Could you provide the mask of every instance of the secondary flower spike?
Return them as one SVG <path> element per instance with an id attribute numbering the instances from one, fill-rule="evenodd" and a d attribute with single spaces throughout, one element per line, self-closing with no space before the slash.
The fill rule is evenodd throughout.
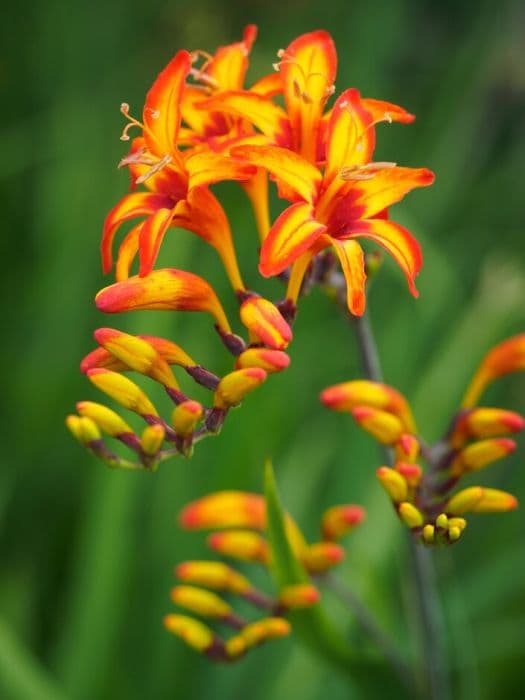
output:
<path id="1" fill-rule="evenodd" d="M 525 419 L 517 413 L 504 409 L 483 406 L 473 407 L 487 383 L 509 372 L 525 369 L 523 336 L 517 336 L 501 343 L 487 354 L 469 387 L 463 406 L 451 419 L 451 426 L 444 437 L 433 446 L 425 446 L 417 433 L 408 402 L 399 392 L 384 384 L 363 381 L 347 382 L 327 388 L 321 394 L 321 401 L 329 408 L 350 413 L 359 425 L 372 435 L 379 443 L 393 448 L 394 465 L 377 468 L 376 476 L 390 499 L 400 519 L 420 542 L 428 546 L 458 542 L 468 522 L 462 516 L 469 513 L 500 513 L 514 510 L 519 503 L 513 495 L 499 489 L 473 486 L 452 493 L 464 476 L 482 469 L 512 453 L 517 443 L 505 436 L 525 430 Z M 423 470 L 417 462 L 421 460 L 427 461 L 427 469 Z"/>

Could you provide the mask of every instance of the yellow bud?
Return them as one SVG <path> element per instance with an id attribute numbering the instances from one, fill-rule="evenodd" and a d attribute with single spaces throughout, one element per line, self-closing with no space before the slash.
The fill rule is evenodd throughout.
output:
<path id="1" fill-rule="evenodd" d="M 481 499 L 474 504 L 470 510 L 475 513 L 486 513 L 507 512 L 516 509 L 518 505 L 518 501 L 513 495 L 501 490 L 489 488 L 482 488 L 483 493 Z"/>
<path id="2" fill-rule="evenodd" d="M 464 518 L 458 517 L 453 517 L 448 519 L 448 524 L 449 528 L 456 527 L 454 528 L 459 528 L 460 531 L 462 531 L 466 528 L 467 524 L 467 522 Z"/>
<path id="3" fill-rule="evenodd" d="M 172 423 L 177 433 L 182 437 L 186 437 L 191 435 L 202 416 L 204 411 L 202 405 L 196 401 L 190 400 L 181 403 L 173 410 L 172 417 Z"/>
<path id="4" fill-rule="evenodd" d="M 424 526 L 423 531 L 423 538 L 425 542 L 425 543 L 430 544 L 434 542 L 435 533 L 435 529 L 433 525 L 429 524 L 428 524 Z"/>
<path id="5" fill-rule="evenodd" d="M 285 619 L 277 617 L 273 618 L 267 618 L 250 624 L 241 630 L 240 635 L 245 642 L 247 648 L 251 648 L 269 639 L 283 637 L 290 633 L 290 625 Z"/>
<path id="6" fill-rule="evenodd" d="M 461 532 L 460 528 L 456 527 L 450 527 L 448 531 L 448 536 L 450 541 L 456 541 L 460 538 L 461 534 Z"/>
<path id="7" fill-rule="evenodd" d="M 225 649 L 226 653 L 229 658 L 234 659 L 238 658 L 246 652 L 247 646 L 246 642 L 240 634 L 230 638 L 230 639 L 225 642 Z"/>
<path id="8" fill-rule="evenodd" d="M 357 406 L 351 410 L 352 415 L 358 424 L 375 438 L 379 443 L 387 445 L 393 445 L 399 440 L 403 433 L 404 429 L 402 421 L 396 416 L 389 412 L 366 406 Z"/>
<path id="9" fill-rule="evenodd" d="M 77 402 L 77 409 L 80 415 L 89 418 L 95 422 L 99 428 L 109 435 L 114 437 L 124 433 L 133 433 L 132 429 L 117 413 L 103 405 L 93 402 L 87 401 Z"/>
<path id="10" fill-rule="evenodd" d="M 80 417 L 75 415 L 71 415 L 66 418 L 66 425 L 70 431 L 79 442 L 84 445 L 89 445 L 89 443 L 99 440 L 101 436 L 99 429 L 94 421 L 87 417 Z"/>
<path id="11" fill-rule="evenodd" d="M 242 401 L 247 394 L 251 392 L 263 383 L 267 377 L 267 373 L 262 368 L 254 367 L 234 371 L 222 378 L 216 390 L 214 397 L 214 406 L 218 408 L 226 408 L 237 405 Z"/>
<path id="12" fill-rule="evenodd" d="M 345 553 L 343 547 L 331 542 L 320 542 L 308 546 L 303 552 L 301 558 L 304 565 L 310 573 L 322 573 L 332 568 L 338 564 L 344 559 Z"/>
<path id="13" fill-rule="evenodd" d="M 265 348 L 249 348 L 240 354 L 237 358 L 235 365 L 236 369 L 252 367 L 260 367 L 268 373 L 274 373 L 282 371 L 288 367 L 290 362 L 289 356 L 282 351 Z"/>
<path id="14" fill-rule="evenodd" d="M 408 492 L 407 483 L 404 477 L 395 470 L 385 466 L 383 466 L 377 470 L 376 474 L 381 484 L 394 503 L 399 503 L 405 500 Z"/>
<path id="15" fill-rule="evenodd" d="M 342 505 L 337 505 L 330 508 L 323 514 L 321 525 L 322 534 L 324 539 L 335 540 L 340 538 L 358 526 L 363 521 L 366 516 L 365 510 L 357 505 L 346 504 Z"/>
<path id="16" fill-rule="evenodd" d="M 216 618 L 224 618 L 231 614 L 232 610 L 230 606 L 215 593 L 191 586 L 182 585 L 173 588 L 171 591 L 171 598 L 174 603 L 190 611 L 205 617 Z"/>
<path id="17" fill-rule="evenodd" d="M 410 528 L 417 528 L 422 526 L 424 522 L 424 517 L 420 510 L 410 503 L 404 502 L 399 505 L 398 511 L 401 518 L 406 525 Z"/>
<path id="18" fill-rule="evenodd" d="M 281 590 L 279 596 L 278 603 L 288 609 L 294 609 L 310 607 L 318 602 L 320 597 L 320 594 L 317 588 L 310 584 L 306 583 L 304 584 L 300 584 L 288 586 Z"/>
<path id="19" fill-rule="evenodd" d="M 149 415 L 158 416 L 157 411 L 146 395 L 134 382 L 120 374 L 112 371 L 98 368 L 88 370 L 87 375 L 89 379 L 95 386 L 108 395 L 124 407 L 141 415 Z"/>
<path id="20" fill-rule="evenodd" d="M 162 425 L 156 424 L 152 425 L 148 425 L 143 431 L 141 439 L 141 446 L 144 453 L 149 456 L 155 456 L 161 448 L 165 437 L 165 430 Z"/>
<path id="21" fill-rule="evenodd" d="M 443 529 L 447 529 L 449 525 L 447 516 L 445 513 L 441 513 L 436 519 L 436 526 Z"/>
<path id="22" fill-rule="evenodd" d="M 475 505 L 482 499 L 484 490 L 478 486 L 474 486 L 462 490 L 450 498 L 446 506 L 446 511 L 451 515 L 461 515 L 466 512 L 472 511 Z"/>
<path id="23" fill-rule="evenodd" d="M 467 446 L 459 453 L 451 467 L 452 474 L 459 474 L 465 471 L 475 471 L 479 470 L 493 462 L 506 456 L 515 450 L 516 444 L 513 440 L 506 438 L 495 438 L 475 442 Z"/>
<path id="24" fill-rule="evenodd" d="M 216 551 L 225 556 L 233 557 L 247 561 L 258 561 L 264 564 L 268 563 L 269 557 L 269 549 L 266 540 L 257 533 L 249 530 L 230 530 L 221 532 L 214 533 L 209 536 L 207 541 L 209 546 Z"/>
<path id="25" fill-rule="evenodd" d="M 189 583 L 205 586 L 212 589 L 219 590 L 226 590 L 238 594 L 244 594 L 251 590 L 251 585 L 247 579 L 232 568 L 221 562 L 197 561 L 187 561 L 177 566 L 175 572 L 177 577 L 182 580 Z"/>
<path id="26" fill-rule="evenodd" d="M 185 615 L 170 614 L 165 616 L 164 621 L 165 627 L 172 633 L 181 638 L 191 647 L 200 652 L 204 652 L 212 646 L 214 638 L 213 633 L 206 625 Z"/>

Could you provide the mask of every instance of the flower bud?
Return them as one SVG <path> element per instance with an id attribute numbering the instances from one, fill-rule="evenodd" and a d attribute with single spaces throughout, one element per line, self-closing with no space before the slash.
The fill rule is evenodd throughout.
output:
<path id="1" fill-rule="evenodd" d="M 506 438 L 495 438 L 476 442 L 469 445 L 459 452 L 451 466 L 451 474 L 460 474 L 470 471 L 476 471 L 481 469 L 495 461 L 504 457 L 513 452 L 516 448 L 516 444 L 513 440 Z"/>
<path id="2" fill-rule="evenodd" d="M 80 415 L 89 418 L 94 421 L 101 430 L 113 437 L 123 434 L 133 434 L 132 428 L 115 412 L 103 405 L 93 402 L 87 401 L 77 402 L 76 406 Z"/>
<path id="3" fill-rule="evenodd" d="M 434 542 L 435 536 L 435 529 L 433 525 L 429 524 L 428 524 L 424 526 L 422 534 L 423 535 L 423 539 L 426 544 L 431 544 Z"/>
<path id="4" fill-rule="evenodd" d="M 204 411 L 201 404 L 192 400 L 188 400 L 181 403 L 173 410 L 172 417 L 172 423 L 175 429 L 176 433 L 182 437 L 186 437 L 192 434 L 203 415 Z"/>
<path id="5" fill-rule="evenodd" d="M 263 530 L 266 524 L 266 511 L 264 498 L 256 494 L 232 490 L 212 493 L 187 505 L 181 512 L 179 516 L 179 522 L 185 529 L 205 529 L 237 527 Z"/>
<path id="6" fill-rule="evenodd" d="M 66 419 L 66 425 L 75 438 L 82 444 L 87 446 L 94 441 L 100 440 L 101 434 L 97 425 L 90 417 L 81 417 L 74 415 L 69 415 Z"/>
<path id="7" fill-rule="evenodd" d="M 271 617 L 255 622 L 248 625 L 240 631 L 240 635 L 245 642 L 247 648 L 251 648 L 260 644 L 270 639 L 283 637 L 288 635 L 290 631 L 290 625 L 285 619 L 278 617 Z"/>
<path id="8" fill-rule="evenodd" d="M 412 504 L 408 502 L 404 502 L 399 505 L 398 512 L 402 520 L 408 527 L 412 529 L 420 527 L 424 524 L 424 517 L 420 510 Z"/>
<path id="9" fill-rule="evenodd" d="M 394 503 L 400 503 L 406 500 L 408 492 L 407 482 L 403 476 L 395 470 L 388 467 L 384 466 L 377 469 L 376 474 L 381 484 Z"/>
<path id="10" fill-rule="evenodd" d="M 450 440 L 453 447 L 461 447 L 463 443 L 470 439 L 489 438 L 522 431 L 525 427 L 525 419 L 517 413 L 502 409 L 481 407 L 462 412 L 458 417 L 455 423 Z"/>
<path id="11" fill-rule="evenodd" d="M 518 505 L 518 501 L 513 495 L 501 490 L 489 488 L 482 488 L 483 493 L 481 499 L 474 504 L 471 509 L 471 512 L 478 513 L 487 513 L 508 512 L 516 509 Z"/>
<path id="12" fill-rule="evenodd" d="M 141 415 L 158 416 L 156 409 L 142 390 L 132 381 L 118 373 L 109 370 L 95 368 L 87 371 L 87 375 L 89 379 L 95 386 L 108 395 L 124 407 Z"/>
<path id="13" fill-rule="evenodd" d="M 204 652 L 212 646 L 214 641 L 214 635 L 210 628 L 199 621 L 184 615 L 172 614 L 164 616 L 164 624 L 167 630 L 184 640 L 189 646 L 200 652 Z"/>
<path id="14" fill-rule="evenodd" d="M 359 426 L 368 432 L 379 442 L 386 445 L 392 445 L 396 443 L 403 433 L 404 427 L 400 419 L 388 412 L 373 408 L 364 406 L 356 406 L 351 412 L 353 417 Z"/>
<path id="15" fill-rule="evenodd" d="M 302 561 L 307 570 L 311 573 L 322 573 L 332 568 L 338 564 L 344 559 L 345 553 L 343 547 L 331 542 L 319 542 L 306 547 L 301 556 Z"/>
<path id="16" fill-rule="evenodd" d="M 202 616 L 217 619 L 224 618 L 231 614 L 232 610 L 230 606 L 216 594 L 206 590 L 192 586 L 183 585 L 172 588 L 171 593 L 171 598 L 174 603 L 190 611 Z"/>
<path id="17" fill-rule="evenodd" d="M 221 562 L 199 561 L 187 561 L 178 565 L 175 570 L 175 575 L 181 580 L 191 584 L 201 585 L 216 590 L 224 590 L 238 594 L 244 594 L 251 590 L 251 585 L 247 579 L 231 567 Z"/>
<path id="18" fill-rule="evenodd" d="M 293 337 L 292 330 L 279 311 L 276 306 L 269 301 L 261 297 L 255 296 L 250 296 L 241 303 L 240 312 L 241 321 L 256 339 L 272 349 L 281 350 L 285 349 Z"/>
<path id="19" fill-rule="evenodd" d="M 236 370 L 251 367 L 258 367 L 264 370 L 268 373 L 274 373 L 282 371 L 288 367 L 290 363 L 290 359 L 288 355 L 282 351 L 263 348 L 249 348 L 238 356 L 235 366 Z"/>
<path id="20" fill-rule="evenodd" d="M 410 463 L 414 463 L 418 456 L 419 456 L 420 446 L 418 439 L 413 435 L 408 433 L 403 433 L 400 437 L 396 445 L 396 454 L 397 460 Z"/>
<path id="21" fill-rule="evenodd" d="M 345 412 L 351 412 L 356 406 L 365 406 L 378 409 L 392 413 L 401 419 L 406 430 L 411 433 L 415 432 L 414 421 L 407 401 L 399 392 L 388 385 L 367 380 L 356 380 L 335 385 L 327 388 L 320 395 L 321 400 L 329 409 Z"/>
<path id="22" fill-rule="evenodd" d="M 465 529 L 467 525 L 467 521 L 463 518 L 459 517 L 452 517 L 448 519 L 448 527 L 451 528 L 458 528 L 461 532 Z"/>
<path id="23" fill-rule="evenodd" d="M 460 515 L 467 512 L 472 511 L 476 504 L 480 502 L 483 497 L 484 488 L 477 486 L 473 486 L 460 491 L 450 498 L 445 508 L 448 514 L 455 516 Z"/>
<path id="24" fill-rule="evenodd" d="M 222 378 L 218 386 L 214 396 L 214 406 L 223 409 L 237 405 L 244 399 L 246 395 L 258 387 L 266 380 L 267 374 L 262 368 L 247 368 L 234 371 Z"/>
<path id="25" fill-rule="evenodd" d="M 247 530 L 234 530 L 214 533 L 208 537 L 207 542 L 210 547 L 222 555 L 236 558 L 247 561 L 257 561 L 266 565 L 269 560 L 269 548 L 266 540 L 257 533 Z"/>
<path id="26" fill-rule="evenodd" d="M 311 584 L 305 583 L 285 587 L 280 591 L 278 601 L 280 605 L 287 609 L 294 609 L 310 607 L 318 602 L 320 598 L 320 594 L 317 588 Z"/>
<path id="27" fill-rule="evenodd" d="M 417 464 L 402 462 L 397 462 L 395 466 L 395 470 L 405 479 L 407 483 L 410 488 L 414 488 L 420 483 L 422 475 L 422 471 L 421 467 Z"/>
<path id="28" fill-rule="evenodd" d="M 449 525 L 448 518 L 446 514 L 442 513 L 437 516 L 437 517 L 435 522 L 437 527 L 443 529 L 448 529 Z"/>
<path id="29" fill-rule="evenodd" d="M 324 540 L 335 540 L 339 539 L 359 525 L 366 517 L 366 513 L 364 509 L 357 505 L 352 505 L 339 505 L 329 508 L 323 515 L 321 523 L 321 529 Z"/>
<path id="30" fill-rule="evenodd" d="M 145 341 L 152 346 L 163 359 L 170 365 L 177 365 L 183 367 L 195 366 L 197 363 L 177 345 L 171 341 L 160 337 L 147 335 L 138 335 L 137 337 Z M 81 373 L 86 374 L 89 369 L 98 368 L 108 369 L 114 371 L 124 371 L 129 368 L 128 366 L 103 347 L 99 347 L 84 357 L 80 365 Z"/>
<path id="31" fill-rule="evenodd" d="M 156 456 L 162 446 L 165 436 L 165 430 L 163 426 L 159 424 L 152 425 L 148 425 L 144 430 L 141 437 L 141 447 L 144 453 L 145 454 L 152 457 Z"/>

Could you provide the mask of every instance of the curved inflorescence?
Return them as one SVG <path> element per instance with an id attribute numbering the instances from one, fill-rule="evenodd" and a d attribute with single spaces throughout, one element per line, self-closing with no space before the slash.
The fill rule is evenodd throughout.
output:
<path id="1" fill-rule="evenodd" d="M 450 544 L 458 541 L 467 524 L 464 516 L 469 513 L 496 513 L 514 510 L 519 504 L 514 496 L 498 489 L 472 485 L 455 493 L 451 492 L 465 476 L 476 472 L 513 452 L 516 447 L 515 441 L 505 436 L 522 431 L 525 427 L 525 419 L 514 411 L 477 405 L 487 385 L 501 376 L 525 369 L 525 335 L 521 334 L 500 343 L 485 356 L 467 389 L 461 408 L 453 417 L 446 435 L 433 446 L 426 446 L 418 433 L 408 402 L 397 390 L 384 384 L 364 380 L 350 381 L 329 387 L 322 392 L 321 400 L 329 409 L 350 413 L 358 425 L 372 435 L 381 444 L 393 450 L 394 466 L 381 466 L 377 471 L 377 478 L 389 496 L 399 517 L 418 540 L 427 545 Z M 419 463 L 423 459 L 429 468 L 424 472 Z"/>

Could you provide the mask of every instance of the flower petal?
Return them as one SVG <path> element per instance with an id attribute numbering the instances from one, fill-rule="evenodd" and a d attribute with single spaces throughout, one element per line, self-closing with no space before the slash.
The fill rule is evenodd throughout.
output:
<path id="1" fill-rule="evenodd" d="M 387 250 L 396 261 L 406 276 L 410 290 L 414 297 L 418 297 L 418 292 L 415 286 L 415 278 L 422 267 L 422 256 L 420 247 L 418 242 L 406 228 L 394 222 L 382 219 L 357 220 L 345 233 L 345 237 L 363 237 L 373 240 Z"/>
<path id="2" fill-rule="evenodd" d="M 300 195 L 300 197 L 308 202 L 313 202 L 317 195 L 322 179 L 321 173 L 316 167 L 300 156 L 287 149 L 274 146 L 252 146 L 247 145 L 231 148 L 232 156 L 266 169 Z"/>
<path id="3" fill-rule="evenodd" d="M 356 241 L 351 239 L 343 241 L 332 239 L 334 248 L 339 258 L 347 286 L 347 303 L 350 313 L 357 316 L 361 316 L 364 312 L 366 304 L 365 284 L 366 279 L 364 253 L 361 247 Z"/>
<path id="4" fill-rule="evenodd" d="M 313 209 L 309 204 L 300 202 L 289 206 L 276 220 L 262 246 L 259 268 L 262 275 L 267 277 L 278 274 L 291 264 L 315 242 L 326 230 L 326 226 L 313 219 Z"/>
<path id="5" fill-rule="evenodd" d="M 245 180 L 255 174 L 256 170 L 254 166 L 234 160 L 230 157 L 208 151 L 204 151 L 192 155 L 184 162 L 189 175 L 189 190 L 214 183 L 224 180 Z"/>
<path id="6" fill-rule="evenodd" d="M 257 35 L 257 27 L 252 24 L 245 27 L 242 41 L 218 48 L 211 60 L 206 65 L 206 74 L 214 80 L 220 90 L 233 90 L 242 88 L 248 64 L 248 56 L 255 40 Z"/>
<path id="7" fill-rule="evenodd" d="M 374 122 L 381 121 L 391 122 L 393 121 L 407 124 L 411 123 L 415 120 L 415 116 L 399 106 L 391 103 L 370 98 L 363 98 L 361 101 L 362 106 L 370 113 L 374 121 Z"/>
<path id="8" fill-rule="evenodd" d="M 249 91 L 266 97 L 271 97 L 282 93 L 283 89 L 282 78 L 279 72 L 273 72 L 264 76 L 255 82 L 251 87 Z"/>
<path id="9" fill-rule="evenodd" d="M 163 238 L 173 219 L 173 209 L 160 208 L 143 223 L 140 233 L 139 242 L 140 268 L 139 272 L 140 278 L 148 275 L 151 271 L 157 258 Z"/>
<path id="10" fill-rule="evenodd" d="M 121 224 L 126 221 L 139 216 L 148 215 L 152 214 L 162 207 L 173 208 L 173 200 L 165 195 L 146 192 L 136 192 L 124 196 L 108 214 L 104 223 L 101 246 L 103 271 L 106 275 L 111 269 L 112 265 L 112 244 L 116 231 Z"/>
<path id="11" fill-rule="evenodd" d="M 141 230 L 144 222 L 141 222 L 130 230 L 122 241 L 117 256 L 115 274 L 116 281 L 121 281 L 130 277 L 130 270 L 139 248 L 139 242 Z"/>
<path id="12" fill-rule="evenodd" d="M 222 307 L 212 287 L 203 279 L 191 273 L 171 268 L 154 271 L 146 277 L 133 276 L 121 282 L 116 283 L 101 290 L 96 297 L 96 305 L 99 310 L 109 313 L 116 313 L 134 310 L 148 310 L 152 309 L 163 310 L 206 311 L 212 314 L 223 331 L 230 332 L 230 327 Z"/>
<path id="13" fill-rule="evenodd" d="M 180 50 L 159 75 L 147 95 L 143 114 L 144 126 L 144 136 L 148 147 L 151 152 L 161 157 L 170 154 L 179 157 L 176 147 L 178 131 L 180 126 L 180 102 L 185 80 L 190 70 L 191 64 L 190 54 L 184 50 Z"/>

